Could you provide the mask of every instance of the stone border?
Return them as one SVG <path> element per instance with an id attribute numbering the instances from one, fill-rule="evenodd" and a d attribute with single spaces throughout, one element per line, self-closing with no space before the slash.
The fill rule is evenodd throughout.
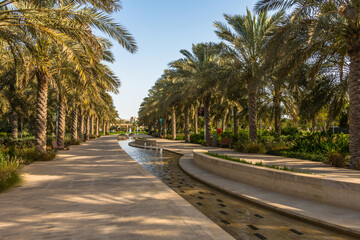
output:
<path id="1" fill-rule="evenodd" d="M 230 188 L 224 187 L 224 185 L 218 185 L 208 179 L 213 179 L 213 177 L 208 174 L 219 176 L 215 174 L 210 172 L 195 164 L 194 157 L 189 154 L 185 154 L 185 155 L 171 149 L 163 148 L 163 150 L 177 154 L 182 156 L 179 160 L 179 165 L 182 170 L 190 176 L 197 180 L 214 188 L 220 191 L 231 195 L 235 197 L 269 209 L 289 216 L 295 218 L 311 223 L 331 229 L 337 231 L 352 235 L 353 236 L 360 237 L 360 231 L 341 225 L 317 218 L 311 217 L 306 214 L 298 213 L 287 208 L 284 208 L 275 204 L 244 194 Z M 203 176 L 198 176 L 197 172 L 192 170 L 194 170 L 193 167 L 197 167 L 204 172 L 205 175 L 209 175 L 209 177 L 207 178 Z M 135 144 L 135 142 L 130 142 L 129 145 L 133 147 L 144 148 L 144 146 Z M 218 178 L 229 179 L 228 173 L 225 177 L 220 176 Z M 218 158 L 214 158 L 224 161 L 227 161 Z M 274 191 L 272 190 L 266 190 L 264 191 Z M 193 151 L 199 151 L 198 149 Z M 274 169 L 276 171 L 282 171 L 278 170 Z M 307 173 L 302 175 L 308 175 Z M 257 166 L 255 167 L 264 168 Z M 242 184 L 249 185 L 244 183 Z"/>
<path id="2" fill-rule="evenodd" d="M 193 151 L 193 157 L 195 164 L 204 169 L 217 175 L 254 186 L 312 201 L 314 201 L 339 207 L 343 207 L 359 211 L 360 209 L 360 184 L 337 181 L 327 179 L 319 175 L 307 174 L 285 171 L 247 164 L 226 160 L 208 155 L 197 151 Z"/>
<path id="3" fill-rule="evenodd" d="M 135 144 L 142 145 L 144 146 L 146 142 L 147 147 L 150 147 L 150 145 L 155 146 L 156 146 L 156 140 L 152 140 L 142 139 L 135 138 Z"/>

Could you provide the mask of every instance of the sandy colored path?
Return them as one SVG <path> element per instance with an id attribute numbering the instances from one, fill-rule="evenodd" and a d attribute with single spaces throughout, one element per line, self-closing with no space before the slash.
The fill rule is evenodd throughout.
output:
<path id="1" fill-rule="evenodd" d="M 21 186 L 0 194 L 0 239 L 136 239 L 232 239 L 229 235 L 132 159 L 120 148 L 116 141 L 116 136 L 108 136 L 82 144 L 78 146 L 72 146 L 70 151 L 61 151 L 53 162 L 37 162 L 25 167 L 25 183 Z"/>

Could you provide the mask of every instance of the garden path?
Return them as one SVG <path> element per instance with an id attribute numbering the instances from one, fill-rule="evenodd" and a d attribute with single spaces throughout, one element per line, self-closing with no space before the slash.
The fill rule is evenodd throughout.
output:
<path id="1" fill-rule="evenodd" d="M 136 162 L 121 149 L 115 140 L 117 136 L 113 135 L 86 142 L 79 146 L 70 146 L 71 150 L 59 152 L 55 160 L 48 162 L 36 162 L 24 168 L 24 183 L 20 186 L 0 194 L 0 239 L 145 239 L 233 239 L 219 227 Z"/>

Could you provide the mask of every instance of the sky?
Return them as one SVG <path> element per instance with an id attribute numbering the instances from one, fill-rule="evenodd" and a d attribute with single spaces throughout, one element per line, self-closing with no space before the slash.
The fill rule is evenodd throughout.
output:
<path id="1" fill-rule="evenodd" d="M 135 39 L 138 46 L 138 52 L 134 54 L 129 53 L 118 44 L 114 43 L 112 50 L 115 56 L 116 62 L 109 65 L 121 81 L 121 86 L 117 95 L 112 94 L 115 106 L 121 119 L 128 119 L 132 116 L 136 117 L 141 103 L 147 95 L 149 90 L 167 67 L 169 62 L 176 60 L 182 57 L 179 52 L 182 48 L 190 50 L 193 44 L 204 42 L 219 42 L 220 40 L 214 32 L 215 28 L 212 22 L 219 21 L 225 22 L 223 15 L 224 13 L 232 15 L 239 14 L 245 14 L 247 6 L 252 11 L 256 1 L 254 0 L 209 0 L 122 0 L 123 9 L 119 12 L 113 15 L 116 21 L 128 29 Z"/>

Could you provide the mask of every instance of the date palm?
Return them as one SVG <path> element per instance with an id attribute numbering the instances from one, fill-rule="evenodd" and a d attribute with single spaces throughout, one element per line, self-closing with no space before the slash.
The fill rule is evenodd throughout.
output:
<path id="1" fill-rule="evenodd" d="M 264 9 L 289 9 L 293 25 L 298 28 L 302 27 L 308 31 L 307 37 L 308 43 L 307 52 L 319 55 L 319 48 L 322 57 L 332 57 L 340 55 L 348 55 L 350 64 L 348 83 L 349 101 L 349 117 L 350 139 L 350 166 L 353 168 L 360 168 L 360 89 L 359 83 L 360 67 L 360 27 L 359 23 L 360 15 L 360 6 L 357 0 L 352 0 L 347 1 L 343 0 L 333 1 L 328 0 L 318 1 L 308 0 L 310 1 L 286 0 L 262 0 L 257 3 L 255 8 L 258 12 Z"/>
<path id="2" fill-rule="evenodd" d="M 232 16 L 228 15 L 224 15 L 228 25 L 221 22 L 215 22 L 214 24 L 217 29 L 215 32 L 220 38 L 228 42 L 237 54 L 239 60 L 242 64 L 242 68 L 238 70 L 242 72 L 242 80 L 246 82 L 248 94 L 248 101 L 249 129 L 250 141 L 255 142 L 257 141 L 257 104 L 257 93 L 258 87 L 263 79 L 264 73 L 265 72 L 264 65 L 265 45 L 284 16 L 282 11 L 272 16 L 268 16 L 266 11 L 260 12 L 258 16 L 253 16 L 248 9 L 246 15 L 236 15 Z"/>
<path id="3" fill-rule="evenodd" d="M 189 95 L 195 96 L 201 99 L 204 105 L 205 136 L 207 144 L 210 144 L 211 126 L 211 105 L 214 94 L 218 89 L 222 82 L 222 77 L 218 74 L 221 72 L 221 68 L 220 64 L 222 53 L 224 49 L 224 44 L 206 43 L 201 43 L 192 46 L 192 51 L 184 50 L 180 51 L 185 57 L 170 64 L 172 67 L 178 69 L 182 78 L 186 78 L 190 80 L 187 93 Z"/>
<path id="4" fill-rule="evenodd" d="M 46 144 L 45 140 L 46 136 L 47 92 L 50 75 L 50 59 L 48 54 L 51 50 L 50 46 L 55 45 L 74 63 L 82 78 L 86 80 L 85 67 L 80 60 L 82 56 L 74 46 L 74 42 L 80 44 L 85 52 L 91 63 L 97 62 L 96 53 L 101 45 L 92 33 L 89 27 L 94 27 L 106 33 L 111 37 L 115 39 L 128 50 L 132 52 L 136 51 L 136 46 L 132 38 L 125 29 L 111 19 L 105 11 L 110 12 L 117 9 L 114 5 L 113 9 L 103 1 L 104 12 L 90 5 L 81 7 L 73 2 L 55 1 L 51 1 L 47 2 L 39 1 L 26 2 L 22 1 L 3 1 L 0 6 L 0 28 L 1 36 L 11 41 L 20 39 L 30 49 L 34 64 L 36 66 L 35 73 L 38 83 L 36 120 L 35 129 L 36 147 L 37 151 L 44 152 Z M 33 36 L 30 43 L 29 38 L 13 36 L 18 32 L 18 28 L 24 29 Z M 100 6 L 95 1 L 89 1 Z"/>

